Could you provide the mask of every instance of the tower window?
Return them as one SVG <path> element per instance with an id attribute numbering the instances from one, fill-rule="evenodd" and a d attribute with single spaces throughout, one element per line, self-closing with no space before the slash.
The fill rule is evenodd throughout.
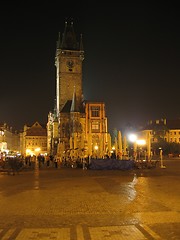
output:
<path id="1" fill-rule="evenodd" d="M 100 115 L 100 107 L 98 106 L 91 106 L 91 116 L 94 117 L 99 117 Z"/>
<path id="2" fill-rule="evenodd" d="M 92 132 L 99 132 L 100 127 L 100 123 L 98 122 L 92 122 Z"/>

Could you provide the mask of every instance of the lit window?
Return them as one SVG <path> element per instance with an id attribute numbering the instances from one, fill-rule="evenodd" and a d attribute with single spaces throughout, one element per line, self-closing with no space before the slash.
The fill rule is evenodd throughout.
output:
<path id="1" fill-rule="evenodd" d="M 100 126 L 99 127 L 99 122 L 92 122 L 92 132 L 99 132 Z"/>
<path id="2" fill-rule="evenodd" d="M 94 117 L 99 117 L 100 115 L 100 107 L 98 106 L 91 106 L 91 116 Z"/>

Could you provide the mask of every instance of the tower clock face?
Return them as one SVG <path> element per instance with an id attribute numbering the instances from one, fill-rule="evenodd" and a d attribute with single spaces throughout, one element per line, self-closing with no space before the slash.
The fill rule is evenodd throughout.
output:
<path id="1" fill-rule="evenodd" d="M 74 64 L 73 60 L 67 60 L 66 64 L 68 68 L 73 68 Z"/>

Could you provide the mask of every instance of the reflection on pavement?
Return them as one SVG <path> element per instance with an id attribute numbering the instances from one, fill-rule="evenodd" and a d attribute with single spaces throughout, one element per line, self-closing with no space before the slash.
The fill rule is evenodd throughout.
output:
<path id="1" fill-rule="evenodd" d="M 37 190 L 39 189 L 39 165 L 37 159 L 37 157 L 35 163 L 34 178 L 34 189 Z"/>

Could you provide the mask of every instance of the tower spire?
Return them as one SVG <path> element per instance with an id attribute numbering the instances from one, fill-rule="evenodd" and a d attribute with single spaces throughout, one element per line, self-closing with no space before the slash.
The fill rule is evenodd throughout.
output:
<path id="1" fill-rule="evenodd" d="M 60 49 L 61 45 L 61 36 L 60 31 L 58 35 L 57 45 L 57 49 Z"/>
<path id="2" fill-rule="evenodd" d="M 78 112 L 77 106 L 76 93 L 75 87 L 74 85 L 74 89 L 72 101 L 70 112 Z"/>
<path id="3" fill-rule="evenodd" d="M 66 21 L 65 22 L 65 26 L 63 36 L 61 47 L 61 49 L 68 50 L 78 50 L 78 43 L 76 39 L 76 35 L 75 35 L 73 23 L 72 19 L 71 18 L 70 23 Z"/>
<path id="4" fill-rule="evenodd" d="M 83 47 L 82 34 L 80 36 L 80 51 L 84 51 Z"/>

